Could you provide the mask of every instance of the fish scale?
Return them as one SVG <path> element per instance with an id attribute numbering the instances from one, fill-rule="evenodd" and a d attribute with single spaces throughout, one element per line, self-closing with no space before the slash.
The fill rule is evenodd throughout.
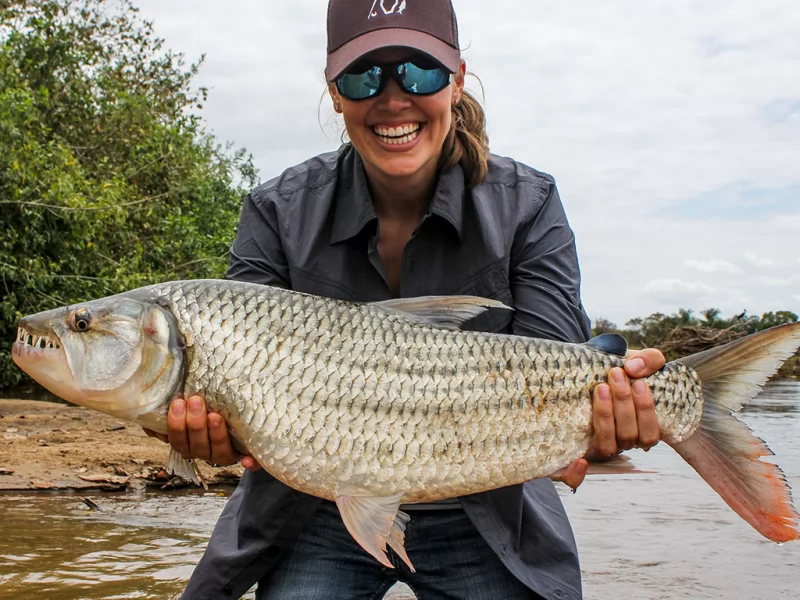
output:
<path id="1" fill-rule="evenodd" d="M 277 290 L 259 301 L 248 295 L 232 294 L 233 283 L 223 282 L 216 286 L 184 284 L 165 290 L 181 327 L 186 327 L 196 346 L 187 367 L 186 392 L 203 394 L 210 409 L 220 411 L 258 460 L 294 488 L 333 500 L 338 490 L 328 482 L 340 481 L 343 468 L 358 479 L 358 486 L 378 496 L 404 492 L 403 502 L 427 502 L 546 476 L 586 451 L 591 435 L 591 389 L 585 382 L 597 382 L 620 360 L 585 347 L 557 345 L 541 340 L 508 338 L 495 343 L 489 334 L 444 330 L 413 323 L 369 305 L 354 305 Z M 256 358 L 231 362 L 231 338 L 247 341 L 250 348 L 277 346 L 272 352 L 254 350 Z M 355 444 L 351 450 L 329 440 L 340 438 L 341 423 L 347 423 Z M 276 392 L 271 406 L 267 396 L 242 395 L 242 386 Z M 519 370 L 538 364 L 546 368 L 523 375 Z M 338 324 L 336 329 L 317 327 L 327 319 Z M 394 476 L 399 463 L 404 463 L 404 477 Z M 268 315 L 269 321 L 259 318 L 253 331 L 254 314 Z M 470 444 L 464 444 L 464 435 L 471 435 Z M 468 425 L 480 421 L 480 429 Z M 297 444 L 301 452 L 289 452 Z"/>

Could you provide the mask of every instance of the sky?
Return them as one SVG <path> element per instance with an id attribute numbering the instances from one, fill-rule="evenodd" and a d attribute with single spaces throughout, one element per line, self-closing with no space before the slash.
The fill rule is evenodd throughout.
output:
<path id="1" fill-rule="evenodd" d="M 686 308 L 699 312 L 714 306 L 726 315 L 800 309 L 800 3 L 795 0 L 570 0 L 452 0 L 458 17 L 462 55 L 483 86 L 491 150 L 553 175 L 575 234 L 583 278 L 582 295 L 588 315 L 622 325 L 631 318 Z M 206 56 L 195 83 L 210 88 L 202 116 L 213 135 L 251 151 L 262 182 L 279 175 L 284 169 L 339 146 L 342 128 L 325 93 L 326 5 L 325 0 L 139 0 L 135 3 L 170 49 L 184 53 L 190 62 Z M 477 78 L 468 78 L 468 89 L 481 93 Z M 366 13 L 373 0 L 364 0 Z"/>

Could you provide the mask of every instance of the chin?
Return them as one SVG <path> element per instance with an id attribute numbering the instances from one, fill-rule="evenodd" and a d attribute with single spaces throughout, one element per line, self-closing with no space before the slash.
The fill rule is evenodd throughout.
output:
<path id="1" fill-rule="evenodd" d="M 381 170 L 388 176 L 393 177 L 410 177 L 422 170 L 426 163 L 418 159 L 410 158 L 405 158 L 395 157 L 395 160 L 385 160 Z"/>

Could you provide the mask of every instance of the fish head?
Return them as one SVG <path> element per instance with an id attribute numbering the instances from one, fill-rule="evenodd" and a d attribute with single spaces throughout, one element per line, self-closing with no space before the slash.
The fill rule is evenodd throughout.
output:
<path id="1" fill-rule="evenodd" d="M 135 422 L 138 416 L 165 407 L 175 393 L 183 378 L 183 341 L 174 316 L 168 308 L 155 301 L 123 295 L 116 296 L 52 310 L 25 317 L 20 320 L 17 337 L 12 348 L 12 358 L 19 367 L 49 391 L 67 401 Z"/>

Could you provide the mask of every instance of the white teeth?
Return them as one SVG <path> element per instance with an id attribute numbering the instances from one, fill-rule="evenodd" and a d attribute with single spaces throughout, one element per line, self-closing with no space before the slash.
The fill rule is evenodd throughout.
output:
<path id="1" fill-rule="evenodd" d="M 31 334 L 21 327 L 19 327 L 17 334 L 17 342 L 21 342 L 34 348 L 47 349 L 60 349 L 59 345 L 51 340 L 48 336 L 42 335 L 43 336 Z"/>
<path id="2" fill-rule="evenodd" d="M 402 136 L 390 137 L 386 135 L 379 134 L 379 138 L 385 143 L 392 145 L 399 145 L 408 143 L 413 140 L 418 136 L 418 127 L 417 129 L 413 129 L 407 134 Z M 398 132 L 400 131 L 398 128 Z"/>
<path id="3" fill-rule="evenodd" d="M 374 132 L 379 136 L 383 138 L 399 138 L 405 135 L 408 135 L 419 130 L 420 126 L 418 123 L 394 127 L 387 127 L 377 126 L 373 128 Z"/>

